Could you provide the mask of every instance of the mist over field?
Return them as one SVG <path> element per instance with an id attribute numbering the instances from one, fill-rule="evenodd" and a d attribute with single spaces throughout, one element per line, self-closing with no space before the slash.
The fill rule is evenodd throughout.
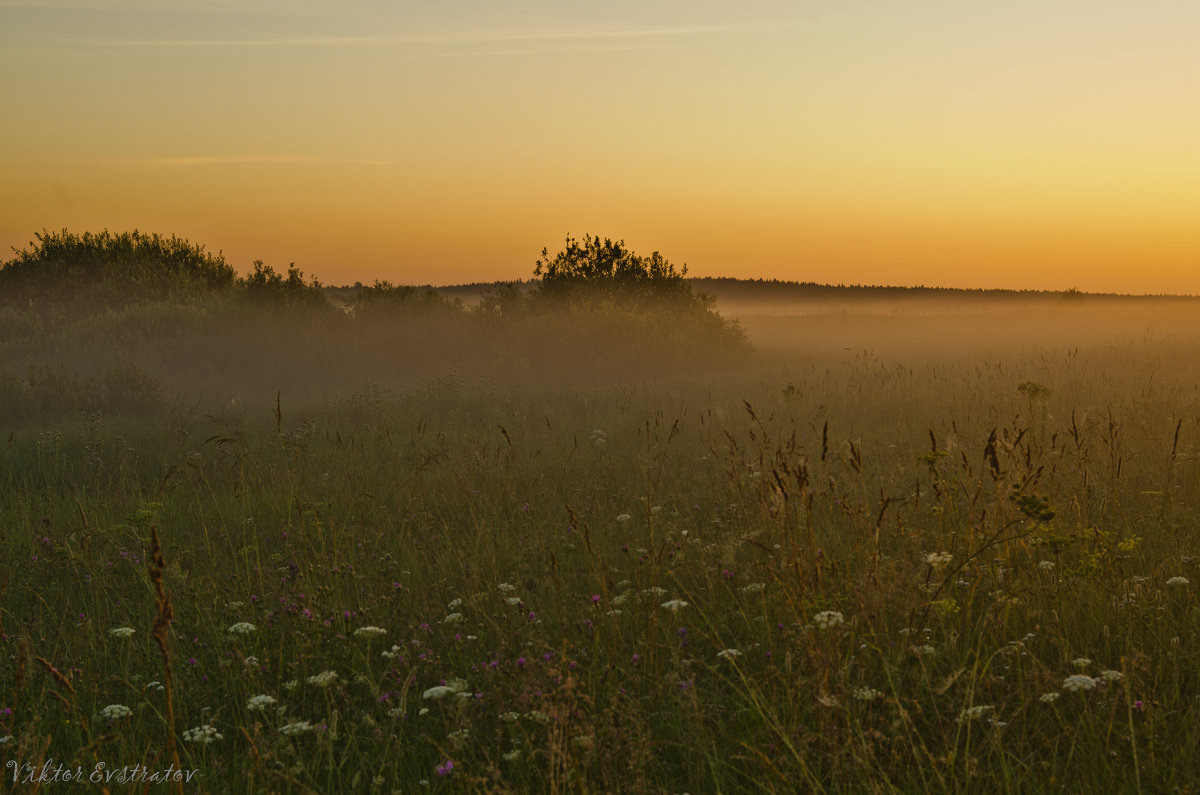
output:
<path id="1" fill-rule="evenodd" d="M 1192 298 L 852 287 L 691 279 L 669 262 L 590 235 L 536 261 L 532 281 L 438 289 L 387 284 L 326 287 L 299 271 L 258 264 L 246 275 L 187 241 L 135 234 L 72 235 L 47 235 L 0 268 L 0 646 L 0 748 L 16 765 L 14 787 L 33 786 L 46 769 L 123 769 L 126 783 L 179 785 L 166 770 L 190 770 L 204 792 L 734 792 L 1191 791 L 1200 785 L 1193 749 L 1200 743 L 1200 542 L 1200 300 Z"/>

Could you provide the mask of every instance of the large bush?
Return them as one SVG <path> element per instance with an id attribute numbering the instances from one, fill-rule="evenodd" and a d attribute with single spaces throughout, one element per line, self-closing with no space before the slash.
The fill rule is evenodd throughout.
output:
<path id="1" fill-rule="evenodd" d="M 553 256 L 544 248 L 533 273 L 540 281 L 532 291 L 509 285 L 485 297 L 479 310 L 497 334 L 489 343 L 509 351 L 518 351 L 531 370 L 559 369 L 590 370 L 602 377 L 613 373 L 685 368 L 691 369 L 738 358 L 749 351 L 749 340 L 737 323 L 721 317 L 711 296 L 695 292 L 686 277 L 686 266 L 676 267 L 656 251 L 646 258 L 631 251 L 622 242 L 587 235 L 581 242 L 568 236 L 564 248 Z"/>
<path id="2" fill-rule="evenodd" d="M 109 232 L 76 234 L 64 230 L 58 233 L 40 232 L 30 248 L 16 251 L 14 258 L 0 266 L 0 300 L 10 304 L 22 304 L 32 301 L 57 301 L 85 300 L 95 306 L 107 306 L 150 297 L 178 297 L 202 292 L 227 290 L 236 284 L 236 273 L 220 254 L 210 254 L 201 246 L 176 237 L 143 234 L 137 231 L 114 234 Z"/>
<path id="3" fill-rule="evenodd" d="M 625 300 L 643 298 L 697 300 L 685 278 L 687 271 L 686 264 L 679 269 L 656 252 L 645 258 L 626 248 L 624 242 L 585 235 L 582 245 L 568 235 L 564 248 L 552 258 L 545 247 L 535 266 L 535 275 L 541 279 L 540 290 L 544 296 L 572 295 L 576 297 L 593 298 L 599 295 L 618 295 Z"/>

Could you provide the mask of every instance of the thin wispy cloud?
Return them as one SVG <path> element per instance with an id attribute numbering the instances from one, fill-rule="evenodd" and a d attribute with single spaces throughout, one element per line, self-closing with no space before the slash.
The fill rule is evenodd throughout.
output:
<path id="1" fill-rule="evenodd" d="M 377 166 L 391 165 L 394 161 L 386 160 L 361 159 L 303 155 L 241 154 L 237 155 L 203 155 L 121 158 L 97 158 L 85 159 L 80 162 L 95 164 L 141 166 L 190 167 L 228 165 L 319 164 L 331 164 Z"/>
<path id="2" fill-rule="evenodd" d="M 626 49 L 647 47 L 652 39 L 666 42 L 784 31 L 795 26 L 783 24 L 728 23 L 718 25 L 655 27 L 589 31 L 503 32 L 438 35 L 292 35 L 275 37 L 190 39 L 185 38 L 107 39 L 89 39 L 79 43 L 99 47 L 130 48 L 243 48 L 266 47 L 327 47 L 400 46 L 455 47 L 457 52 L 467 52 L 460 48 L 477 45 L 494 47 L 507 44 L 515 48 L 490 49 L 483 54 L 572 49 Z"/>

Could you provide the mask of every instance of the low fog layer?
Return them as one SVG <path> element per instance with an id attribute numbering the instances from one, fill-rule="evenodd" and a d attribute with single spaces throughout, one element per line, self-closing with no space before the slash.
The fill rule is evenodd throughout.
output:
<path id="1" fill-rule="evenodd" d="M 568 389 L 647 380 L 781 377 L 798 388 L 828 372 L 904 371 L 934 380 L 983 368 L 1009 367 L 998 383 L 1062 382 L 1076 372 L 1104 373 L 1108 384 L 1131 378 L 1183 385 L 1200 359 L 1200 300 L 1043 293 L 849 288 L 690 279 L 659 256 L 639 257 L 615 242 L 588 237 L 538 261 L 534 282 L 464 288 L 451 298 L 442 290 L 377 284 L 329 289 L 292 268 L 284 275 L 258 262 L 252 274 L 241 278 L 220 258 L 184 241 L 141 235 L 78 235 L 39 235 L 40 245 L 0 268 L 0 407 L 10 422 L 92 412 L 136 415 L 169 406 L 272 402 L 280 392 L 294 402 L 338 399 L 380 387 L 405 391 L 449 382 L 515 390 Z M 879 389 L 891 388 L 886 380 L 859 379 Z"/>
<path id="2" fill-rule="evenodd" d="M 1034 301 L 1017 298 L 984 301 L 941 296 L 915 300 L 904 299 L 859 301 L 854 299 L 762 305 L 717 302 L 722 314 L 738 320 L 758 349 L 784 355 L 829 352 L 839 349 L 866 349 L 891 355 L 925 357 L 943 355 L 1001 355 L 1038 350 L 1049 352 L 1081 348 L 1094 350 L 1140 342 L 1160 346 L 1196 344 L 1200 339 L 1200 298 L 1083 297 Z"/>

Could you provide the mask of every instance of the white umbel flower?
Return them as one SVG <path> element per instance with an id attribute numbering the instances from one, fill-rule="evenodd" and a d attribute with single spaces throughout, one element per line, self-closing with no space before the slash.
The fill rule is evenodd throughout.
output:
<path id="1" fill-rule="evenodd" d="M 337 679 L 338 675 L 335 671 L 327 670 L 307 678 L 307 683 L 321 687 L 328 687 Z"/>
<path id="2" fill-rule="evenodd" d="M 291 736 L 302 734 L 312 731 L 312 725 L 307 721 L 297 721 L 283 725 L 279 728 L 279 732 L 284 735 Z"/>
<path id="3" fill-rule="evenodd" d="M 1096 686 L 1096 680 L 1088 675 L 1076 674 L 1067 677 L 1064 681 L 1063 686 L 1063 690 L 1070 692 L 1093 690 Z"/>
<path id="4" fill-rule="evenodd" d="M 837 611 L 823 611 L 815 615 L 812 620 L 814 625 L 820 629 L 829 629 L 841 625 L 845 623 L 844 617 L 842 613 Z"/>
<path id="5" fill-rule="evenodd" d="M 203 744 L 209 744 L 217 740 L 222 740 L 223 736 L 218 732 L 216 728 L 207 724 L 206 724 L 184 731 L 183 736 L 184 741 Z"/>
<path id="6" fill-rule="evenodd" d="M 364 626 L 354 630 L 354 636 L 359 637 L 374 637 L 388 634 L 387 630 L 376 626 Z"/>

